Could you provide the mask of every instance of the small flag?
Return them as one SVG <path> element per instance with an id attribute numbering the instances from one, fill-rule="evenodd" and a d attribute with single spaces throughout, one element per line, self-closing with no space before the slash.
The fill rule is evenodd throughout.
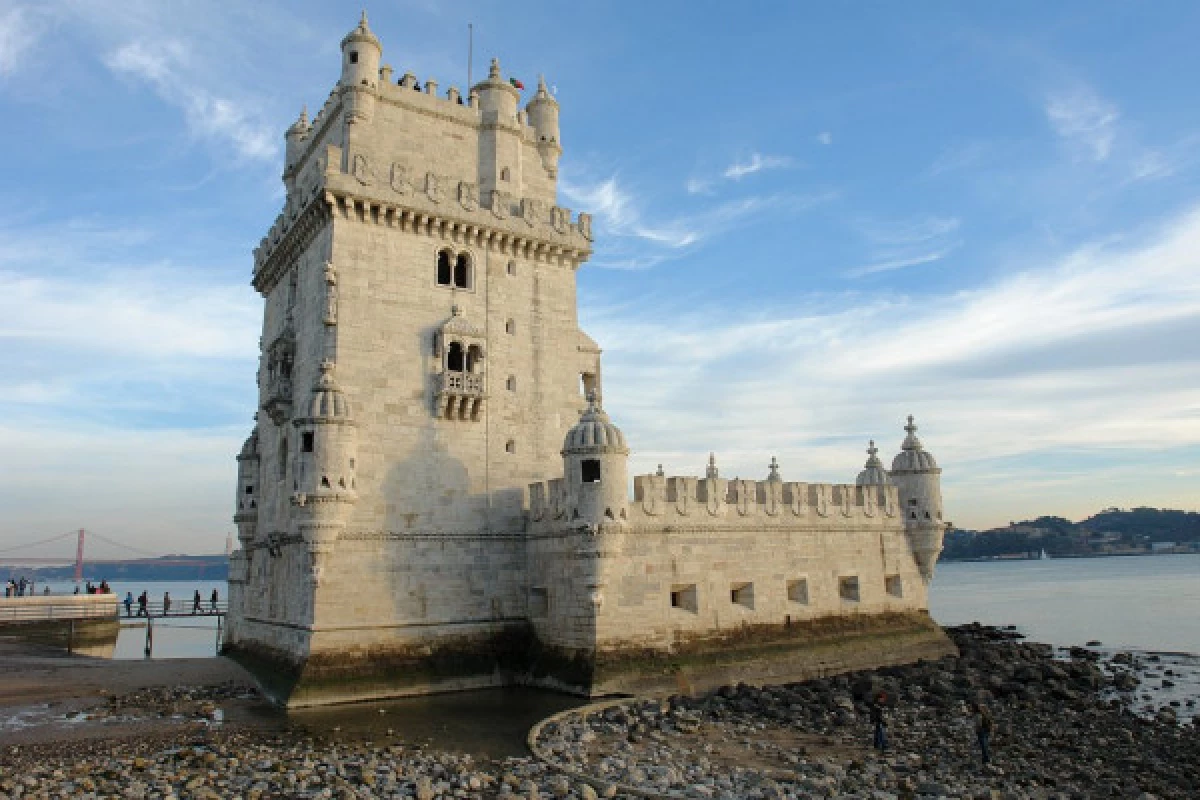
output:
<path id="1" fill-rule="evenodd" d="M 525 87 L 522 82 L 515 78 L 509 78 L 510 84 L 519 90 L 523 90 Z"/>

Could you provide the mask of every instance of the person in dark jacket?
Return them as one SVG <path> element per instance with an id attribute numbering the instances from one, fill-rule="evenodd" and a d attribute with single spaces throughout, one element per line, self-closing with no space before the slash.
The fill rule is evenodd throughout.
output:
<path id="1" fill-rule="evenodd" d="M 974 706 L 974 713 L 975 729 L 980 750 L 982 762 L 986 767 L 990 762 L 990 742 L 995 729 L 995 721 L 989 709 L 981 703 L 976 702 Z"/>
<path id="2" fill-rule="evenodd" d="M 873 740 L 873 747 L 881 752 L 887 751 L 887 735 L 884 714 L 884 707 L 887 702 L 887 696 L 885 692 L 879 692 L 871 706 L 870 713 L 874 729 Z"/>

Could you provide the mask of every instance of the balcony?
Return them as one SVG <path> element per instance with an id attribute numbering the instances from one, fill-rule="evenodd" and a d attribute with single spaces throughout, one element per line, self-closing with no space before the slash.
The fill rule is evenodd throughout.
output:
<path id="1" fill-rule="evenodd" d="M 454 371 L 446 371 L 436 376 L 436 412 L 439 417 L 447 419 L 477 420 L 481 413 L 485 396 L 485 375 Z"/>

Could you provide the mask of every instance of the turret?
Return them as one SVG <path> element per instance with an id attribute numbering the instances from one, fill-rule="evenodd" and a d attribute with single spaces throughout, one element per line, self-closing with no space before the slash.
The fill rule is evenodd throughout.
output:
<path id="1" fill-rule="evenodd" d="M 599 405 L 594 391 L 588 397 L 588 408 L 581 416 L 579 421 L 566 435 L 562 452 L 570 522 L 572 526 L 584 525 L 593 528 L 606 524 L 624 524 L 628 516 L 627 461 L 629 450 L 622 432 L 609 418 Z"/>
<path id="2" fill-rule="evenodd" d="M 562 151 L 559 141 L 559 106 L 556 100 L 548 91 L 543 77 L 539 76 L 539 82 L 537 92 L 526 108 L 527 116 L 536 133 L 538 150 L 544 167 L 552 177 L 556 177 L 558 164 Z"/>
<path id="3" fill-rule="evenodd" d="M 344 37 L 341 43 L 342 65 L 340 84 L 344 91 L 348 120 L 352 122 L 362 119 L 369 119 L 374 109 L 375 95 L 377 91 L 382 50 L 379 40 L 369 29 L 365 10 L 357 27 Z"/>
<path id="4" fill-rule="evenodd" d="M 897 486 L 901 512 L 904 517 L 908 538 L 922 575 L 927 582 L 932 579 L 937 558 L 942 549 L 942 542 L 946 526 L 944 522 L 940 486 L 941 471 L 931 453 L 925 450 L 916 434 L 917 428 L 910 414 L 905 430 L 907 434 L 900 453 L 894 458 L 889 478 Z"/>
<path id="5" fill-rule="evenodd" d="M 498 59 L 492 59 L 488 78 L 471 88 L 472 105 L 480 109 L 483 125 L 479 141 L 479 174 L 481 195 L 490 198 L 493 191 L 521 195 L 521 141 L 517 118 L 517 108 L 520 95 L 516 86 L 502 78 Z"/>
<path id="6" fill-rule="evenodd" d="M 257 424 L 246 440 L 237 458 L 238 476 L 234 521 L 238 529 L 238 538 L 244 548 L 252 542 L 256 535 L 258 516 L 258 501 L 260 489 L 259 479 L 260 473 L 260 457 L 258 443 Z"/>
<path id="7" fill-rule="evenodd" d="M 884 486 L 892 483 L 881 461 L 878 457 L 878 451 L 873 440 L 870 440 L 867 452 L 869 456 L 862 471 L 858 475 L 855 483 L 859 486 Z"/>
<path id="8" fill-rule="evenodd" d="M 320 374 L 313 388 L 306 416 L 293 420 L 299 444 L 294 470 L 296 489 L 293 499 L 301 533 L 311 558 L 311 575 L 314 585 L 320 586 L 323 566 L 348 518 L 357 499 L 355 470 L 356 448 L 356 430 L 348 401 L 333 377 L 334 365 L 329 361 L 322 363 Z"/>
<path id="9" fill-rule="evenodd" d="M 311 125 L 307 113 L 306 108 L 302 108 L 299 117 L 287 130 L 285 134 L 285 156 L 284 181 L 289 194 L 293 191 L 295 182 L 295 169 L 304 151 L 307 140 L 311 130 Z"/>

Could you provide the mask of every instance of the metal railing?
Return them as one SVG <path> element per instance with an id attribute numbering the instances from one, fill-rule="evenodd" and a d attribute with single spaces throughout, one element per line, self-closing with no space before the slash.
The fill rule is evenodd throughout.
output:
<path id="1" fill-rule="evenodd" d="M 44 597 L 14 598 L 0 598 L 0 624 L 7 622 L 29 622 L 57 620 L 116 618 L 118 608 L 116 595 L 112 595 L 96 600 L 81 600 L 75 597 L 49 598 Z"/>

